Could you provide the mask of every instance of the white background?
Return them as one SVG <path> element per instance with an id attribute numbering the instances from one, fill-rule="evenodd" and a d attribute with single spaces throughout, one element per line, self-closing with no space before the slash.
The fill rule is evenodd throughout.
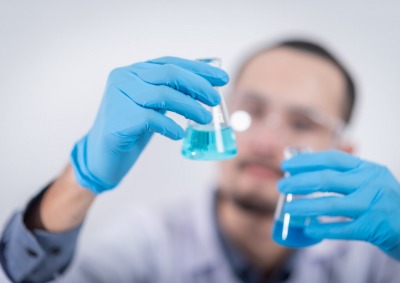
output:
<path id="1" fill-rule="evenodd" d="M 93 0 L 43 1 L 0 0 L 0 225 L 3 225 L 13 210 L 24 205 L 27 200 L 60 172 L 68 160 L 71 147 L 91 126 L 100 102 L 108 73 L 113 68 L 160 56 L 169 55 L 191 58 L 218 56 L 223 58 L 225 67 L 231 75 L 236 65 L 247 52 L 263 43 L 293 35 L 315 38 L 330 46 L 347 64 L 356 77 L 360 94 L 354 126 L 354 135 L 358 145 L 358 153 L 364 157 L 387 165 L 399 178 L 400 174 L 400 156 L 398 150 L 400 139 L 398 122 L 400 118 L 400 86 L 398 78 L 400 72 L 399 5 L 394 1 L 214 1 L 151 1 Z M 163 137 L 155 136 L 137 163 L 118 189 L 99 198 L 91 212 L 85 237 L 90 237 L 103 219 L 112 217 L 116 207 L 132 206 L 138 204 L 153 205 L 201 190 L 212 185 L 216 170 L 213 163 L 186 161 L 180 154 L 181 142 L 173 142 Z M 177 119 L 184 126 L 184 119 Z"/>

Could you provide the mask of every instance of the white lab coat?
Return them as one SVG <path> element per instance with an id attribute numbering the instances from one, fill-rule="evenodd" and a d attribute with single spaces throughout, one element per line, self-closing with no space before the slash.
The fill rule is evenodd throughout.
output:
<path id="1" fill-rule="evenodd" d="M 143 210 L 127 213 L 115 221 L 112 226 L 107 227 L 107 232 L 99 235 L 97 239 L 87 245 L 80 247 L 77 258 L 64 276 L 59 278 L 54 282 L 94 282 L 99 283 L 103 282 L 112 283 L 124 282 L 173 283 L 239 283 L 231 270 L 219 244 L 213 220 L 213 207 L 212 192 L 208 191 L 203 195 L 192 200 L 161 211 L 147 211 Z M 400 282 L 400 263 L 391 259 L 375 247 L 367 243 L 344 241 L 325 241 L 312 247 L 299 250 L 294 259 L 293 271 L 288 283 L 365 283 Z"/>

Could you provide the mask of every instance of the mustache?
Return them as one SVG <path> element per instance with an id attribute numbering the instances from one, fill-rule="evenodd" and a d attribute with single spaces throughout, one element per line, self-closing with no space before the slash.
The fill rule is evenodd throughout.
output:
<path id="1" fill-rule="evenodd" d="M 269 157 L 264 157 L 260 156 L 262 157 L 254 157 L 246 159 L 239 160 L 237 164 L 237 168 L 241 170 L 250 165 L 259 165 L 274 171 L 279 176 L 283 177 L 284 173 L 281 169 L 280 164 L 271 158 Z"/>
<path id="2" fill-rule="evenodd" d="M 232 193 L 228 193 L 224 192 L 219 189 L 217 193 L 217 199 L 220 201 L 227 201 L 232 203 L 238 208 L 242 211 L 255 216 L 262 217 L 271 217 L 274 215 L 276 207 L 276 203 L 271 201 L 264 201 L 256 196 L 242 196 Z"/>
<path id="3" fill-rule="evenodd" d="M 276 207 L 276 203 L 262 202 L 257 199 L 234 197 L 233 196 L 232 200 L 235 205 L 243 211 L 260 217 L 270 217 L 274 215 Z"/>

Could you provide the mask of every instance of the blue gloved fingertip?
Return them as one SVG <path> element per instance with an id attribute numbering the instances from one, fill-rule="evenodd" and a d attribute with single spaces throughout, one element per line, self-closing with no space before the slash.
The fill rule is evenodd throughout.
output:
<path id="1" fill-rule="evenodd" d="M 281 179 L 277 182 L 277 186 L 278 190 L 282 193 L 286 193 L 286 190 L 287 182 L 285 178 L 282 179 Z"/>
<path id="2" fill-rule="evenodd" d="M 210 101 L 210 106 L 214 107 L 220 104 L 221 102 L 221 97 L 217 90 L 214 90 L 214 92 Z"/>
<path id="3" fill-rule="evenodd" d="M 177 133 L 177 137 L 176 135 L 177 140 L 183 139 L 185 137 L 186 133 L 183 129 L 181 130 L 178 132 Z"/>
<path id="4" fill-rule="evenodd" d="M 285 172 L 288 171 L 289 167 L 288 164 L 290 160 L 285 160 L 281 162 L 280 166 L 281 170 Z"/>
<path id="5" fill-rule="evenodd" d="M 222 73 L 223 71 L 223 76 L 222 74 L 221 79 L 224 84 L 224 85 L 228 83 L 230 79 L 228 74 L 223 70 L 221 68 Z"/>
<path id="6" fill-rule="evenodd" d="M 204 110 L 204 117 L 203 121 L 205 125 L 206 124 L 211 123 L 211 122 L 213 118 L 212 114 L 210 114 L 212 113 L 206 110 L 205 112 Z"/>

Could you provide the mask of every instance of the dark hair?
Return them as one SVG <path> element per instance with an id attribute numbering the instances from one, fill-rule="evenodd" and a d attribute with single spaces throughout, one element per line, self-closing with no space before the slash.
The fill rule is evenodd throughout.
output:
<path id="1" fill-rule="evenodd" d="M 326 48 L 320 44 L 305 40 L 301 40 L 294 39 L 292 40 L 284 40 L 264 48 L 253 54 L 246 60 L 244 62 L 239 69 L 238 76 L 236 77 L 240 77 L 240 74 L 246 66 L 251 60 L 255 58 L 259 55 L 273 49 L 281 47 L 285 47 L 307 52 L 323 58 L 327 60 L 337 67 L 343 75 L 345 80 L 346 90 L 346 98 L 343 109 L 342 115 L 343 121 L 347 124 L 350 122 L 355 104 L 356 98 L 356 89 L 354 81 L 352 77 L 348 71 L 340 61 Z"/>

